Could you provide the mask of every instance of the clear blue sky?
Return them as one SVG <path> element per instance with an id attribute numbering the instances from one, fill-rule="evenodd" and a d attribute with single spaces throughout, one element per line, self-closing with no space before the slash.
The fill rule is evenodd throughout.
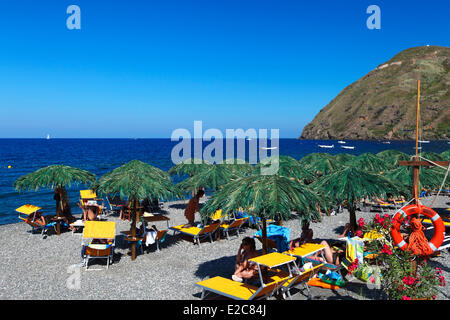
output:
<path id="1" fill-rule="evenodd" d="M 281 137 L 298 137 L 304 125 L 344 88 L 400 51 L 410 47 L 426 45 L 449 46 L 449 27 L 450 0 L 411 1 L 407 0 L 286 1 L 282 0 L 209 0 L 182 1 L 114 0 L 0 1 L 0 108 L 1 114 L 0 137 L 44 137 L 48 132 L 54 137 L 168 137 L 175 128 L 185 128 L 193 132 L 193 120 L 202 120 L 204 129 L 249 128 L 279 128 Z M 367 6 L 375 4 L 381 8 L 381 30 L 370 30 L 366 28 Z M 67 6 L 75 4 L 81 8 L 81 30 L 67 30 Z"/>

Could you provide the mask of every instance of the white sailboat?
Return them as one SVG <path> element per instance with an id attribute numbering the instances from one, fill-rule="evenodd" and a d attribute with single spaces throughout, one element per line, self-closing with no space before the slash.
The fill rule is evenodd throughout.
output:
<path id="1" fill-rule="evenodd" d="M 51 139 L 50 138 L 50 134 L 47 134 L 46 137 L 47 140 Z"/>
<path id="2" fill-rule="evenodd" d="M 345 144 L 346 142 L 341 140 L 337 142 L 340 144 Z"/>
<path id="3" fill-rule="evenodd" d="M 420 140 L 417 142 L 422 143 L 430 143 L 430 141 L 424 140 Z"/>

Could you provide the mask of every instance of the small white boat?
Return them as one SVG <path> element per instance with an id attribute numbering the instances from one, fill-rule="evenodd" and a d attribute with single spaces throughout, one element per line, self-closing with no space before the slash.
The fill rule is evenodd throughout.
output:
<path id="1" fill-rule="evenodd" d="M 47 141 L 48 140 L 50 139 L 50 135 L 48 133 L 46 136 Z"/>
<path id="2" fill-rule="evenodd" d="M 353 146 L 341 146 L 341 148 L 348 149 L 355 149 L 355 147 Z"/>
<path id="3" fill-rule="evenodd" d="M 337 142 L 340 144 L 345 144 L 347 142 L 343 141 L 341 141 L 341 140 Z"/>
<path id="4" fill-rule="evenodd" d="M 430 141 L 422 140 L 417 141 L 420 143 L 430 143 Z"/>
<path id="5" fill-rule="evenodd" d="M 385 141 L 381 143 L 385 144 L 390 144 L 392 142 L 388 141 Z"/>
<path id="6" fill-rule="evenodd" d="M 334 144 L 332 145 L 317 145 L 321 148 L 334 148 Z"/>
<path id="7" fill-rule="evenodd" d="M 273 150 L 278 148 L 276 147 L 261 147 L 261 149 L 266 150 Z"/>

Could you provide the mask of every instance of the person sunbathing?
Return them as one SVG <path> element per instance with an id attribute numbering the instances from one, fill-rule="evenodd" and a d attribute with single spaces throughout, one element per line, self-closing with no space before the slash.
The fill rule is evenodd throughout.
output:
<path id="1" fill-rule="evenodd" d="M 37 224 L 43 226 L 45 226 L 53 221 L 51 220 L 56 216 L 54 215 L 49 215 L 45 216 L 42 214 L 43 213 L 38 211 L 33 213 L 29 214 L 25 220 L 26 223 L 32 223 Z"/>
<path id="2" fill-rule="evenodd" d="M 251 279 L 257 275 L 257 268 L 256 264 L 248 262 L 248 260 L 259 255 L 256 250 L 255 240 L 249 237 L 245 237 L 242 242 L 239 248 L 236 260 L 235 271 L 231 278 L 235 281 L 241 282 L 245 279 Z"/>
<path id="3" fill-rule="evenodd" d="M 99 213 L 99 208 L 98 203 L 97 205 L 95 201 L 89 201 L 84 205 L 82 205 L 79 203 L 76 204 L 83 210 L 83 220 L 88 221 L 94 221 L 98 220 L 97 217 L 98 211 Z"/>
<path id="4" fill-rule="evenodd" d="M 305 243 L 310 242 L 312 241 L 313 237 L 313 231 L 310 227 L 310 226 L 309 222 L 304 222 L 302 226 L 302 232 L 300 236 L 300 237 L 290 241 L 289 246 L 290 250 L 291 250 L 296 247 L 298 247 Z"/>
<path id="5" fill-rule="evenodd" d="M 327 241 L 324 240 L 320 242 L 320 244 L 326 246 L 323 250 L 324 255 L 324 259 L 320 251 L 316 253 L 313 255 L 313 259 L 316 260 L 327 263 L 337 265 L 340 263 L 340 256 L 344 251 L 340 249 L 336 250 L 333 248 L 331 248 Z"/>

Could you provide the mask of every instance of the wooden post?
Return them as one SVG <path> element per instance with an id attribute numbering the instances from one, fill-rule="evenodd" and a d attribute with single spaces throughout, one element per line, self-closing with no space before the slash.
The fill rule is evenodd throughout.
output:
<path id="1" fill-rule="evenodd" d="M 264 218 L 262 218 L 263 227 L 262 228 L 263 249 L 263 255 L 266 254 L 267 254 L 267 234 L 266 223 L 266 219 Z"/>
<path id="2" fill-rule="evenodd" d="M 132 240 L 136 237 L 136 217 L 137 199 L 133 200 L 132 209 L 132 213 L 131 211 L 132 216 L 131 231 L 131 236 Z M 132 261 L 135 260 L 136 256 L 136 241 L 131 241 L 131 257 Z"/>

